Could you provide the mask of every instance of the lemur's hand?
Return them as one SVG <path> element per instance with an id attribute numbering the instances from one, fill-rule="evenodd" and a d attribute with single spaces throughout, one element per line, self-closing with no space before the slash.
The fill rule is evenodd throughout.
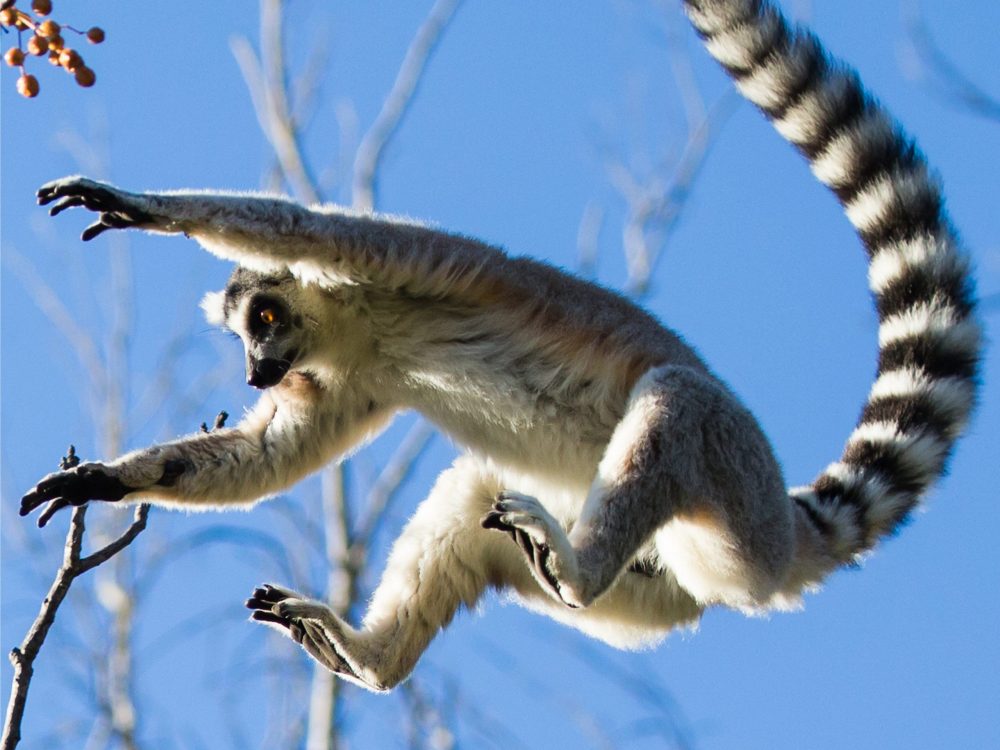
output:
<path id="1" fill-rule="evenodd" d="M 37 192 L 38 203 L 43 206 L 58 200 L 50 210 L 50 215 L 54 216 L 69 208 L 80 206 L 99 213 L 99 220 L 86 228 L 81 235 L 82 240 L 89 241 L 108 229 L 150 226 L 156 224 L 155 218 L 145 209 L 147 200 L 142 196 L 120 190 L 108 184 L 76 176 L 59 179 L 45 184 Z"/>
<path id="2" fill-rule="evenodd" d="M 53 473 L 44 478 L 21 499 L 20 515 L 25 516 L 48 501 L 47 506 L 38 518 L 38 526 L 43 527 L 55 512 L 65 507 L 82 505 L 91 500 L 118 501 L 135 489 L 127 486 L 113 474 L 112 470 L 100 463 L 85 463 L 74 468 Z"/>

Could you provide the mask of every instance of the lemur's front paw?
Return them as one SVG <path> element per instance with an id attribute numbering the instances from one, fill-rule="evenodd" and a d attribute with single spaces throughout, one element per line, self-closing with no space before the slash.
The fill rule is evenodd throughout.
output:
<path id="1" fill-rule="evenodd" d="M 507 532 L 519 546 L 526 556 L 537 581 L 554 597 L 568 606 L 577 608 L 588 604 L 577 593 L 578 570 L 575 553 L 564 530 L 545 508 L 534 498 L 508 490 L 499 493 L 491 511 L 481 520 L 482 527 Z"/>
<path id="2" fill-rule="evenodd" d="M 135 489 L 125 485 L 109 468 L 99 463 L 85 463 L 74 468 L 50 474 L 44 478 L 31 490 L 22 497 L 19 515 L 25 516 L 48 501 L 47 506 L 38 518 L 38 526 L 43 528 L 55 512 L 65 507 L 82 505 L 91 500 L 118 501 Z"/>
<path id="3" fill-rule="evenodd" d="M 317 620 L 331 614 L 325 604 L 310 600 L 291 590 L 270 583 L 257 588 L 244 605 L 251 610 L 251 619 L 271 626 L 285 633 L 328 668 L 337 674 L 358 679 L 358 675 L 340 654 Z"/>
<path id="4" fill-rule="evenodd" d="M 81 177 L 67 177 L 47 183 L 37 191 L 38 204 L 45 205 L 57 201 L 50 210 L 50 215 L 54 216 L 69 208 L 80 206 L 99 213 L 99 220 L 82 231 L 82 239 L 87 242 L 108 229 L 147 226 L 155 224 L 155 218 L 143 208 L 141 197 L 118 189 L 108 184 Z"/>

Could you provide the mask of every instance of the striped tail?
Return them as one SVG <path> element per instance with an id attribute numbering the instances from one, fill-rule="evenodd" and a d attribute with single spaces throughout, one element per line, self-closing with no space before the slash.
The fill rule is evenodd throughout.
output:
<path id="1" fill-rule="evenodd" d="M 975 405 L 981 336 L 969 268 L 944 210 L 940 188 L 930 176 L 923 157 L 886 111 L 863 90 L 855 72 L 828 58 L 813 34 L 792 27 L 767 0 L 684 0 L 688 15 L 711 53 L 731 75 L 742 94 L 764 112 L 780 134 L 805 154 L 817 179 L 833 190 L 864 244 L 869 260 L 869 278 L 879 318 L 879 355 L 877 377 L 841 459 L 827 467 L 811 485 L 789 491 L 798 513 L 799 545 L 796 568 L 785 590 L 790 594 L 815 584 L 834 567 L 854 561 L 882 536 L 893 533 L 944 469 L 953 446 Z"/>

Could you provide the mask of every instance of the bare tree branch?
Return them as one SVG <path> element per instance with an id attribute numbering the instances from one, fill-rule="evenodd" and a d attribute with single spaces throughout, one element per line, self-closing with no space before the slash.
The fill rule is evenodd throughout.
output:
<path id="1" fill-rule="evenodd" d="M 626 215 L 622 230 L 622 239 L 627 271 L 626 291 L 638 297 L 645 294 L 664 246 L 676 227 L 688 200 L 694 183 L 703 165 L 716 130 L 735 108 L 738 99 L 728 94 L 722 97 L 709 109 L 698 125 L 689 131 L 683 151 L 671 168 L 662 168 L 645 177 L 638 176 L 621 160 L 609 159 L 606 166 L 609 179 L 626 203 Z"/>
<path id="2" fill-rule="evenodd" d="M 579 269 L 584 276 L 591 276 L 595 273 L 597 260 L 599 252 L 599 236 L 604 223 L 605 211 L 603 207 L 594 202 L 589 202 L 585 207 L 578 226 L 576 243 Z"/>
<path id="3" fill-rule="evenodd" d="M 320 199 L 316 183 L 302 154 L 299 138 L 300 134 L 288 100 L 287 73 L 284 50 L 283 29 L 283 0 L 261 0 L 260 13 L 261 59 L 257 58 L 249 41 L 242 37 L 234 37 L 231 41 L 231 49 L 239 65 L 251 95 L 258 121 L 276 156 L 283 175 L 298 198 L 307 203 L 318 203 Z"/>
<path id="4" fill-rule="evenodd" d="M 358 148 L 354 164 L 352 195 L 352 207 L 363 210 L 372 210 L 376 204 L 377 172 L 385 148 L 397 130 L 409 108 L 424 72 L 425 67 L 461 0 L 436 0 L 424 22 L 417 32 L 407 51 L 394 83 L 377 117 L 362 139 Z"/>
<path id="5" fill-rule="evenodd" d="M 454 735 L 447 726 L 441 711 L 435 704 L 433 699 L 424 689 L 419 679 L 412 678 L 401 686 L 402 696 L 409 708 L 410 725 L 408 730 L 410 750 L 420 750 L 425 747 L 431 750 L 452 750 L 456 744 Z"/>
<path id="6" fill-rule="evenodd" d="M 413 425 L 379 475 L 368 494 L 365 517 L 355 535 L 355 544 L 367 544 L 377 533 L 391 503 L 396 497 L 399 489 L 434 436 L 435 430 L 427 421 L 421 418 Z M 352 559 L 365 556 L 360 549 L 351 553 Z"/>
<path id="7" fill-rule="evenodd" d="M 614 149 L 607 145 L 602 148 L 608 180 L 625 203 L 625 215 L 622 227 L 622 247 L 625 258 L 627 275 L 625 290 L 638 298 L 646 293 L 662 250 L 677 226 L 717 130 L 734 109 L 740 99 L 730 90 L 709 107 L 696 81 L 689 56 L 676 25 L 677 15 L 665 0 L 657 0 L 654 4 L 662 10 L 656 17 L 667 19 L 657 33 L 666 46 L 672 78 L 683 108 L 685 140 L 678 156 L 658 159 L 659 165 L 634 167 L 635 158 L 626 158 L 613 154 Z M 582 219 L 577 243 L 581 253 L 590 252 L 583 243 L 596 241 L 593 228 Z"/>
<path id="8" fill-rule="evenodd" d="M 934 40 L 917 0 L 905 0 L 903 9 L 904 23 L 917 78 L 929 78 L 928 84 L 939 96 L 969 112 L 991 120 L 1000 121 L 1000 99 L 986 92 L 961 71 L 958 67 L 941 49 Z"/>
<path id="9" fill-rule="evenodd" d="M 141 505 L 136 508 L 133 522 L 123 535 L 103 548 L 85 557 L 80 557 L 85 527 L 86 505 L 73 509 L 64 549 L 63 561 L 35 619 L 20 646 L 13 648 L 9 655 L 14 671 L 11 693 L 8 704 L 0 749 L 13 750 L 20 741 L 22 720 L 33 671 L 33 663 L 46 639 L 60 605 L 68 593 L 75 578 L 111 558 L 130 544 L 145 529 L 148 515 L 148 505 Z M 72 447 L 61 463 L 61 468 L 70 468 L 80 463 Z"/>
<path id="10" fill-rule="evenodd" d="M 333 610 L 341 617 L 345 616 L 355 599 L 357 590 L 357 571 L 348 563 L 348 551 L 351 546 L 344 469 L 339 463 L 325 468 L 322 475 L 323 525 L 327 572 L 326 599 Z M 306 750 L 338 750 L 339 736 L 336 713 L 341 691 L 341 685 L 334 674 L 318 663 L 313 663 L 306 731 Z"/>
<path id="11" fill-rule="evenodd" d="M 28 259 L 7 245 L 4 249 L 4 261 L 13 270 L 36 305 L 62 335 L 73 350 L 84 369 L 93 387 L 98 388 L 104 379 L 104 367 L 100 352 L 94 339 L 75 319 L 52 288 L 41 277 L 34 266 Z"/>
<path id="12" fill-rule="evenodd" d="M 261 0 L 261 56 L 266 84 L 265 93 L 271 115 L 269 122 L 271 127 L 270 140 L 286 177 L 297 197 L 307 203 L 317 203 L 320 199 L 315 180 L 306 161 L 303 157 L 299 140 L 299 129 L 293 117 L 288 98 L 287 73 L 284 45 L 283 0 Z"/>

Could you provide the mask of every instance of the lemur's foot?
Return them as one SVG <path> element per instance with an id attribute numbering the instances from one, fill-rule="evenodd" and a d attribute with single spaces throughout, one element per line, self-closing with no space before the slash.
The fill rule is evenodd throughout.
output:
<path id="1" fill-rule="evenodd" d="M 564 530 L 537 499 L 508 490 L 504 490 L 498 494 L 491 511 L 481 520 L 482 527 L 507 532 L 525 554 L 537 581 L 552 596 L 570 607 L 577 608 L 589 604 L 577 592 L 578 571 L 575 553 Z"/>
<path id="2" fill-rule="evenodd" d="M 245 606 L 252 610 L 251 616 L 253 620 L 273 626 L 284 632 L 322 664 L 335 673 L 344 676 L 359 679 L 357 674 L 325 633 L 319 621 L 325 616 L 332 616 L 326 605 L 310 600 L 291 590 L 271 584 L 266 584 L 255 589 L 251 597 L 246 601 Z"/>
<path id="3" fill-rule="evenodd" d="M 20 515 L 25 516 L 48 501 L 48 505 L 38 518 L 38 526 L 43 528 L 55 512 L 66 507 L 83 505 L 91 500 L 118 501 L 135 489 L 125 485 L 109 468 L 99 463 L 86 463 L 73 468 L 48 475 L 37 483 L 21 500 Z"/>
<path id="4" fill-rule="evenodd" d="M 82 234 L 82 239 L 87 242 L 108 229 L 120 229 L 134 227 L 152 226 L 156 224 L 155 218 L 145 209 L 146 199 L 141 196 L 125 192 L 107 184 L 81 177 L 67 177 L 47 183 L 37 191 L 38 204 L 45 205 L 57 201 L 50 210 L 50 215 L 54 216 L 69 208 L 81 206 L 99 213 L 98 221 L 87 227 Z"/>

